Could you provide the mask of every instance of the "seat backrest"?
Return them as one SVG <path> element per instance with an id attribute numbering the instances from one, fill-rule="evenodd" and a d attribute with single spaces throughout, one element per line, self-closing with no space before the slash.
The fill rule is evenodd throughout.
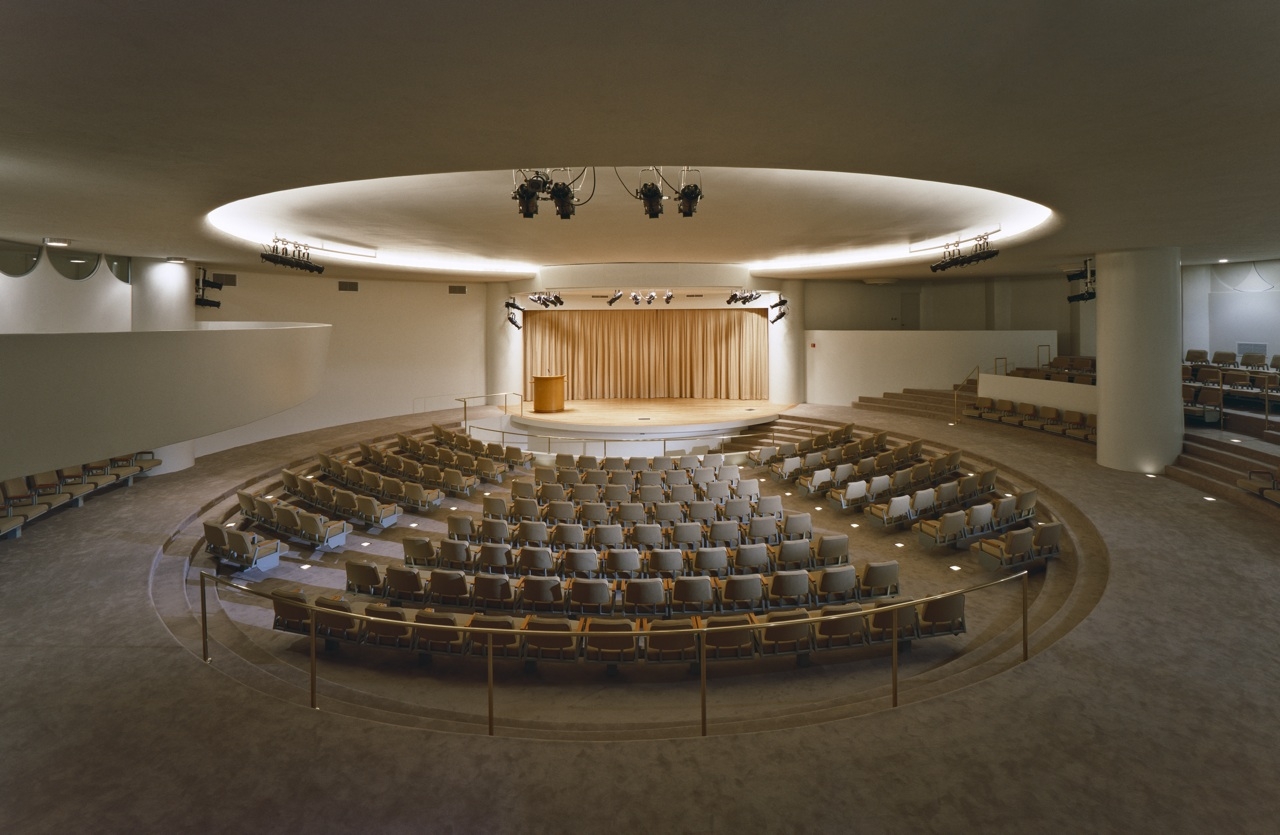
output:
<path id="1" fill-rule="evenodd" d="M 682 571 L 684 566 L 682 553 L 679 549 L 667 548 L 655 548 L 648 551 L 648 573 L 676 573 Z"/>
<path id="2" fill-rule="evenodd" d="M 773 573 L 770 582 L 770 595 L 776 597 L 794 597 L 808 594 L 810 578 L 808 572 L 803 570 L 784 570 Z"/>
<path id="3" fill-rule="evenodd" d="M 971 528 L 985 526 L 991 523 L 993 517 L 994 505 L 988 502 L 970 508 L 967 513 L 966 522 L 967 526 Z"/>
<path id="4" fill-rule="evenodd" d="M 852 565 L 842 565 L 826 568 L 822 570 L 816 583 L 818 592 L 823 593 L 843 593 L 852 590 L 857 583 L 857 577 L 856 568 Z"/>
<path id="5" fill-rule="evenodd" d="M 1004 547 L 1007 554 L 1014 555 L 1025 555 L 1031 550 L 1035 531 L 1030 528 L 1024 528 L 1006 533 Z"/>
<path id="6" fill-rule="evenodd" d="M 605 552 L 604 562 L 606 570 L 613 572 L 639 572 L 641 565 L 639 550 L 632 548 L 611 548 Z"/>
<path id="7" fill-rule="evenodd" d="M 534 571 L 549 572 L 554 568 L 554 560 L 550 548 L 543 546 L 525 546 L 520 549 L 517 561 L 518 567 L 523 571 Z"/>
<path id="8" fill-rule="evenodd" d="M 649 605 L 660 604 L 665 601 L 665 588 L 663 582 L 660 578 L 643 578 L 628 580 L 625 584 L 623 591 L 623 604 Z"/>
<path id="9" fill-rule="evenodd" d="M 604 549 L 622 546 L 625 541 L 621 524 L 598 524 L 593 528 L 592 539 L 594 546 L 598 549 Z"/>
<path id="10" fill-rule="evenodd" d="M 917 515 L 930 511 L 936 504 L 936 490 L 933 488 L 924 488 L 913 494 L 911 504 L 912 511 Z"/>
<path id="11" fill-rule="evenodd" d="M 693 564 L 694 570 L 711 571 L 723 571 L 728 569 L 728 553 L 726 548 L 722 546 L 714 547 L 699 547 L 695 553 Z"/>
<path id="12" fill-rule="evenodd" d="M 676 578 L 672 587 L 672 601 L 685 603 L 694 602 L 710 603 L 714 601 L 713 586 L 710 577 L 700 576 L 681 576 Z"/>
<path id="13" fill-rule="evenodd" d="M 818 537 L 814 547 L 814 552 L 819 559 L 833 559 L 847 556 L 849 552 L 848 542 L 849 538 L 847 534 L 836 535 L 826 534 Z"/>
<path id="14" fill-rule="evenodd" d="M 599 570 L 599 555 L 594 549 L 569 548 L 563 554 L 561 563 L 563 571 L 567 574 L 580 572 L 585 573 L 594 573 Z"/>
<path id="15" fill-rule="evenodd" d="M 871 562 L 866 565 L 862 575 L 862 586 L 870 588 L 894 588 L 898 586 L 899 580 L 899 563 L 895 561 L 884 561 L 882 562 Z"/>

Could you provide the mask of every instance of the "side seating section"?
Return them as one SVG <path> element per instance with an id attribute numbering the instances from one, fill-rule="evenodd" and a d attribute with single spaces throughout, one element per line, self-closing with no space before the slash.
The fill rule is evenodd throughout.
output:
<path id="1" fill-rule="evenodd" d="M 0 484 L 0 537 L 10 535 L 14 538 L 19 537 L 25 524 L 57 508 L 64 506 L 82 506 L 86 497 L 95 491 L 120 482 L 131 485 L 135 476 L 153 469 L 163 463 L 148 451 L 122 456 L 115 456 L 104 460 L 21 477 L 10 478 Z"/>

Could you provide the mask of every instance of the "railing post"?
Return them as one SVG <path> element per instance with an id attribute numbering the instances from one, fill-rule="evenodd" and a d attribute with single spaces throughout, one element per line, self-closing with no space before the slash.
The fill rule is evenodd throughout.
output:
<path id="1" fill-rule="evenodd" d="M 1022 576 L 1022 630 L 1023 662 L 1029 660 L 1029 640 L 1028 617 L 1029 575 L 1025 570 Z"/>
<path id="2" fill-rule="evenodd" d="M 317 694 L 317 652 L 316 648 L 317 638 L 317 610 L 312 607 L 310 618 L 310 705 L 312 709 L 318 709 Z"/>
<path id="3" fill-rule="evenodd" d="M 705 630 L 697 634 L 700 669 L 701 728 L 701 736 L 707 737 L 707 672 L 705 638 Z"/>
<path id="4" fill-rule="evenodd" d="M 494 736 L 494 683 L 493 660 L 493 641 L 494 635 L 491 631 L 488 635 L 487 666 L 488 708 L 488 736 Z"/>
<path id="5" fill-rule="evenodd" d="M 207 576 L 206 572 L 200 571 L 200 596 L 202 631 L 202 658 L 207 663 L 211 663 L 208 645 L 207 610 L 206 603 L 206 580 Z"/>
<path id="6" fill-rule="evenodd" d="M 899 609 L 896 608 L 891 611 L 892 619 L 892 655 L 891 668 L 892 690 L 892 706 L 896 708 L 898 705 L 898 688 L 899 654 L 898 640 L 899 628 Z"/>

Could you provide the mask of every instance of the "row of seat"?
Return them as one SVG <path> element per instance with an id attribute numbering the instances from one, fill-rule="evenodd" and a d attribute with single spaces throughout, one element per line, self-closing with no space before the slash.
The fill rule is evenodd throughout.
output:
<path id="1" fill-rule="evenodd" d="M 848 563 L 850 553 L 847 535 L 824 534 L 814 539 L 798 538 L 776 542 L 736 542 L 730 545 L 698 542 L 696 530 L 686 540 L 676 535 L 671 542 L 641 543 L 621 540 L 599 548 L 579 546 L 554 550 L 549 544 L 496 541 L 473 545 L 459 539 L 445 538 L 436 545 L 430 538 L 408 537 L 403 542 L 405 565 L 523 574 L 629 577 L 634 576 L 676 576 L 683 573 L 770 573 L 779 569 L 816 567 Z"/>
<path id="2" fill-rule="evenodd" d="M 869 524 L 882 527 L 898 527 L 916 522 L 937 519 L 948 513 L 960 513 L 987 504 L 992 506 L 993 519 L 997 521 L 999 527 L 1034 516 L 1037 502 L 1037 491 L 1033 489 L 1024 491 L 1014 496 L 1001 497 L 992 502 L 979 503 L 980 499 L 991 493 L 985 492 L 960 500 L 956 493 L 956 501 L 943 505 L 939 501 L 938 492 L 932 488 L 926 488 L 913 494 L 893 497 L 887 503 L 871 504 L 863 510 Z M 967 505 L 972 505 L 966 510 L 945 510 L 949 507 L 963 508 Z M 949 500 L 954 497 L 949 489 L 945 498 Z"/>
<path id="3" fill-rule="evenodd" d="M 1064 410 L 1048 406 L 1040 406 L 1030 403 L 1015 403 L 1010 400 L 980 396 L 972 406 L 966 406 L 963 412 L 965 416 L 1031 429 L 1039 430 L 1096 443 L 1097 416 L 1070 409 Z"/>
<path id="4" fill-rule="evenodd" d="M 442 469 L 434 465 L 425 465 L 401 456 L 390 454 L 383 458 L 381 463 L 373 464 L 378 470 L 406 484 L 417 484 L 428 490 L 437 490 L 454 494 L 469 496 L 472 490 L 478 487 L 480 482 L 478 476 L 465 474 L 456 468 Z M 364 462 L 345 459 L 340 456 L 321 452 L 317 454 L 321 473 L 340 481 L 345 479 L 347 466 L 360 466 Z"/>
<path id="5" fill-rule="evenodd" d="M 542 615 L 516 616 L 475 613 L 468 615 L 422 609 L 415 612 L 411 622 L 403 609 L 371 603 L 361 613 L 373 620 L 360 619 L 349 600 L 325 596 L 316 599 L 312 610 L 301 592 L 278 590 L 272 593 L 275 630 L 310 636 L 314 616 L 316 635 L 333 651 L 343 642 L 404 649 L 424 655 L 488 656 L 534 662 L 542 660 L 600 662 L 613 668 L 622 663 L 696 662 L 703 651 L 707 660 L 755 658 L 774 655 L 805 656 L 814 651 L 857 648 L 945 635 L 962 635 L 966 630 L 963 594 L 897 609 L 897 632 L 892 611 L 865 610 L 857 603 L 773 612 L 759 618 L 752 612 L 661 620 L 594 618 L 580 620 Z"/>
<path id="6" fill-rule="evenodd" d="M 209 521 L 204 521 L 205 551 L 215 557 L 219 562 L 240 569 L 259 569 L 265 571 L 278 567 L 280 557 L 288 553 L 289 549 L 280 540 L 264 538 L 253 532 L 238 529 L 234 524 L 222 525 Z"/>
<path id="7" fill-rule="evenodd" d="M 387 598 L 403 603 L 439 604 L 474 609 L 518 609 L 524 611 L 552 611 L 569 614 L 636 614 L 668 616 L 674 613 L 767 609 L 896 596 L 901 588 L 897 561 L 871 562 L 859 569 L 850 563 L 813 570 L 789 569 L 769 574 L 679 574 L 673 577 L 643 577 L 615 578 L 529 574 L 519 577 L 489 572 L 469 573 L 459 569 L 431 568 L 425 580 L 414 566 L 388 565 L 384 574 L 376 563 L 363 560 L 346 561 L 347 591 Z"/>
<path id="8" fill-rule="evenodd" d="M 1280 371 L 1280 354 L 1273 355 L 1269 364 L 1264 353 L 1248 352 L 1238 355 L 1233 351 L 1214 351 L 1211 358 L 1207 350 L 1198 349 L 1189 349 L 1186 353 L 1184 362 L 1191 365 L 1198 365 L 1209 364 L 1225 368 L 1234 368 L 1239 367 L 1261 369 L 1269 368 Z"/>
<path id="9" fill-rule="evenodd" d="M 1192 418 L 1207 423 L 1221 423 L 1224 405 L 1223 391 L 1220 387 L 1208 385 L 1199 386 L 1183 382 L 1182 393 L 1184 417 Z"/>
<path id="10" fill-rule="evenodd" d="M 933 508 L 939 512 L 953 506 L 961 506 L 995 491 L 997 472 L 994 467 L 975 473 L 944 480 L 955 473 L 947 473 L 920 486 L 916 483 L 886 476 L 878 476 L 868 481 L 851 481 L 843 488 L 834 489 L 828 493 L 828 498 L 838 502 L 842 509 L 864 510 L 874 503 L 890 503 L 894 497 L 907 496 L 915 503 L 917 494 L 933 488 Z M 927 505 L 929 495 L 925 493 L 920 499 Z"/>
<path id="11" fill-rule="evenodd" d="M 396 451 L 389 448 L 372 447 L 362 442 L 359 446 L 365 464 L 383 470 L 391 469 L 397 471 L 403 470 L 403 464 L 388 461 L 387 458 L 407 458 L 425 466 L 437 467 L 442 471 L 453 469 L 470 478 L 482 479 L 494 483 L 501 483 L 514 466 L 503 459 L 484 456 L 475 456 L 467 452 L 455 452 L 447 447 L 439 447 L 429 444 L 421 444 L 417 455 L 407 455 L 402 451 Z"/>
<path id="12" fill-rule="evenodd" d="M 1009 531 L 1000 537 L 982 539 L 970 545 L 970 551 L 978 557 L 979 564 L 991 570 L 1020 569 L 1059 555 L 1061 550 L 1062 523 L 1055 521 L 1044 523 L 1035 523 L 1031 526 Z"/>
<path id="13" fill-rule="evenodd" d="M 538 483 L 527 479 L 518 478 L 511 483 L 512 499 L 534 499 L 540 505 L 556 501 L 572 501 L 576 503 L 601 502 L 611 506 L 628 502 L 637 502 L 647 505 L 665 501 L 687 503 L 704 500 L 720 504 L 733 497 L 749 497 L 754 499 L 760 495 L 758 479 L 714 480 L 696 483 L 683 482 L 675 478 L 672 484 L 658 483 L 644 483 L 633 486 L 625 479 L 620 483 L 592 481 L 571 483 L 549 482 Z M 586 476 L 593 479 L 603 471 L 588 471 Z M 647 471 L 656 477 L 662 474 L 656 471 Z M 578 476 L 577 470 L 565 471 Z"/>
<path id="14" fill-rule="evenodd" d="M 824 468 L 797 480 L 797 486 L 809 496 L 825 491 L 828 497 L 841 503 L 844 508 L 863 503 L 860 499 L 873 499 L 878 497 L 902 494 L 926 486 L 936 486 L 960 471 L 961 451 L 956 451 L 885 473 L 875 473 L 872 469 L 859 466 L 853 469 L 851 464 L 842 464 L 833 469 Z"/>
<path id="15" fill-rule="evenodd" d="M 376 471 L 347 463 L 341 475 L 326 475 L 353 491 L 395 505 L 425 511 L 441 505 L 443 501 L 443 494 L 441 490 L 424 487 L 421 483 L 385 476 Z M 303 486 L 303 482 L 314 482 L 314 476 L 303 475 L 286 469 L 281 471 L 281 478 L 285 490 L 293 495 L 307 496 L 308 488 Z"/>
<path id="16" fill-rule="evenodd" d="M 1096 374 L 1091 371 L 1078 371 L 1072 372 L 1047 368 L 1031 368 L 1019 367 L 1009 371 L 1008 376 L 1021 378 L 1091 385 L 1096 385 Z"/>
<path id="17" fill-rule="evenodd" d="M 633 492 L 640 486 L 657 486 L 667 488 L 692 485 L 700 490 L 705 489 L 708 484 L 718 481 L 734 485 L 741 479 L 741 470 L 738 465 L 721 463 L 715 466 L 698 466 L 691 470 L 676 466 L 665 469 L 646 469 L 640 470 L 622 469 L 608 470 L 600 468 L 580 469 L 576 467 L 533 466 L 533 479 L 535 486 L 539 489 L 545 485 L 557 484 L 570 488 L 583 484 L 593 484 L 602 488 L 612 485 L 620 485 Z"/>
<path id="18" fill-rule="evenodd" d="M 802 456 L 816 450 L 822 450 L 851 443 L 858 443 L 865 446 L 868 452 L 881 452 L 887 447 L 887 432 L 870 430 L 862 431 L 855 424 L 851 423 L 836 429 L 814 435 L 796 442 L 782 442 L 775 445 L 763 446 L 748 452 L 747 458 L 750 463 L 756 466 L 767 466 L 789 457 Z"/>
<path id="19" fill-rule="evenodd" d="M 298 492 L 289 494 L 324 512 L 358 521 L 374 528 L 386 528 L 396 524 L 402 511 L 398 505 L 391 503 L 382 503 L 372 496 L 334 487 L 319 480 L 303 478 L 298 481 Z M 257 496 L 244 490 L 237 490 L 237 497 L 242 514 L 249 520 L 269 526 L 276 524 L 276 506 L 282 502 L 272 495 Z"/>
<path id="20" fill-rule="evenodd" d="M 852 443 L 823 450 L 814 450 L 802 456 L 785 457 L 769 466 L 770 473 L 775 480 L 782 482 L 794 482 L 823 468 L 834 468 L 843 464 L 850 464 L 858 471 L 873 474 L 887 474 L 922 460 L 923 442 L 916 440 L 891 448 L 876 452 L 867 452 L 861 443 Z"/>
<path id="21" fill-rule="evenodd" d="M 1019 496 L 1005 496 L 990 502 L 975 504 L 964 510 L 951 511 L 932 518 L 922 519 L 912 526 L 922 544 L 931 547 L 941 545 L 959 546 L 983 534 L 999 532 L 1033 519 L 1035 515 L 1035 490 L 1029 490 Z M 1018 501 L 1022 497 L 1027 497 L 1030 501 Z"/>
<path id="22" fill-rule="evenodd" d="M 623 475 L 629 474 L 634 478 L 648 472 L 665 473 L 678 470 L 690 476 L 695 470 L 707 469 L 715 473 L 726 463 L 724 453 L 710 451 L 698 454 L 669 454 L 654 456 L 631 456 L 626 458 L 619 456 L 599 456 L 587 454 L 556 453 L 553 465 L 533 465 L 533 471 L 537 482 L 561 480 L 562 476 L 556 475 L 565 471 L 576 471 L 582 475 L 590 471 L 602 470 L 611 476 L 610 481 L 620 481 Z"/>
<path id="23" fill-rule="evenodd" d="M 153 469 L 162 463 L 149 450 L 27 476 L 7 479 L 0 483 L 0 536 L 19 537 L 24 525 L 56 508 L 66 505 L 82 506 L 86 497 L 95 491 L 120 483 L 131 485 L 135 476 Z"/>
<path id="24" fill-rule="evenodd" d="M 258 496 L 242 490 L 237 492 L 241 515 L 251 523 L 265 528 L 279 535 L 298 540 L 319 548 L 338 548 L 345 544 L 347 535 L 353 530 L 351 523 L 343 520 L 333 519 L 318 513 L 312 513 L 279 500 L 272 496 Z M 206 522 L 206 538 L 208 538 L 210 522 Z"/>

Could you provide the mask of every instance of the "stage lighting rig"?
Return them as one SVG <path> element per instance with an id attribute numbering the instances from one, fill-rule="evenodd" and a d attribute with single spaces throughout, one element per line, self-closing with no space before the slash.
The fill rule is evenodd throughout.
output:
<path id="1" fill-rule="evenodd" d="M 670 305 L 674 297 L 673 291 L 667 290 L 663 297 L 665 304 Z"/>
<path id="2" fill-rule="evenodd" d="M 630 298 L 637 307 L 641 302 L 641 297 L 638 292 L 632 291 L 630 294 Z"/>
<path id="3" fill-rule="evenodd" d="M 769 320 L 770 324 L 774 324 L 780 321 L 785 318 L 788 312 L 787 308 L 783 307 L 778 312 L 773 318 Z"/>
<path id="4" fill-rule="evenodd" d="M 1069 303 L 1088 301 L 1096 298 L 1096 272 L 1091 258 L 1084 261 L 1084 269 L 1066 274 L 1069 282 L 1083 281 L 1083 287 L 1081 291 L 1068 295 L 1067 299 Z"/>
<path id="5" fill-rule="evenodd" d="M 588 169 L 584 167 L 576 177 L 571 176 L 572 172 L 570 168 L 531 169 L 513 169 L 513 187 L 512 198 L 518 202 L 519 213 L 526 218 L 532 218 L 538 211 L 538 203 L 542 200 L 549 200 L 554 204 L 557 215 L 562 219 L 570 219 L 576 211 L 576 207 L 589 202 L 595 191 L 595 176 L 593 167 L 592 187 L 591 194 L 584 200 L 579 200 L 577 195 L 582 186 L 583 177 Z M 563 179 L 557 179 L 556 175 L 563 171 Z"/>
<path id="6" fill-rule="evenodd" d="M 737 291 L 733 291 L 730 295 L 726 300 L 725 304 L 729 305 L 733 304 L 739 301 L 741 294 Z"/>
<path id="7" fill-rule="evenodd" d="M 622 290 L 617 290 L 610 298 L 606 304 L 611 307 L 618 301 L 622 298 L 624 294 Z"/>
<path id="8" fill-rule="evenodd" d="M 519 321 L 517 321 L 514 311 L 508 311 L 507 316 L 507 321 L 518 330 L 522 330 L 522 326 Z"/>
<path id="9" fill-rule="evenodd" d="M 526 310 L 519 305 L 514 296 L 503 304 L 508 310 L 524 312 Z"/>
<path id="10" fill-rule="evenodd" d="M 768 307 L 771 309 L 785 307 L 789 304 L 788 300 L 780 295 L 779 300 Z"/>
<path id="11" fill-rule="evenodd" d="M 974 243 L 971 253 L 967 255 L 962 254 L 960 247 L 962 241 L 958 241 L 944 245 L 943 259 L 929 266 L 932 272 L 944 271 L 953 267 L 963 267 L 999 256 L 999 250 L 990 248 L 989 233 L 970 238 Z"/>
<path id="12" fill-rule="evenodd" d="M 656 219 L 661 215 L 663 210 L 662 201 L 667 199 L 663 193 L 659 184 L 652 182 L 645 182 L 637 189 L 636 196 L 643 202 L 646 215 L 651 219 Z"/>
<path id="13" fill-rule="evenodd" d="M 324 272 L 324 267 L 311 261 L 309 248 L 304 244 L 283 239 L 275 238 L 269 247 L 265 246 L 261 257 L 264 262 L 319 274 Z"/>

